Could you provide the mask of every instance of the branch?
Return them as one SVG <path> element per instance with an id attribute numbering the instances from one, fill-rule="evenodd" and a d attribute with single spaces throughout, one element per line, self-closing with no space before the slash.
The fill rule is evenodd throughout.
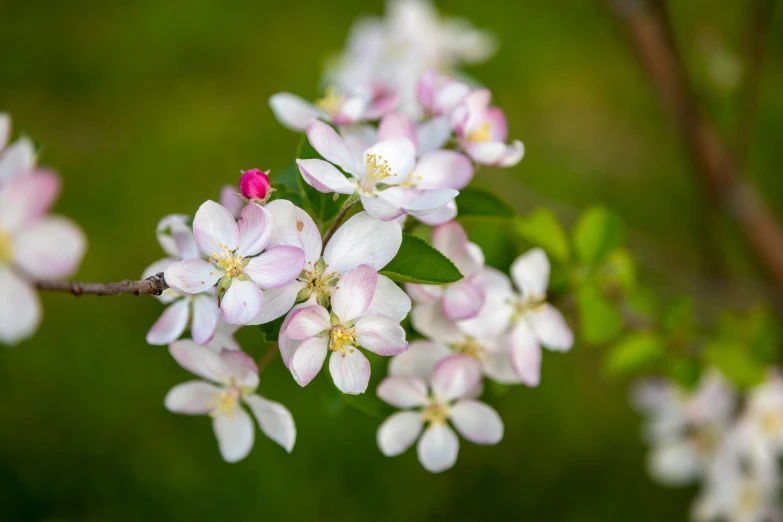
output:
<path id="1" fill-rule="evenodd" d="M 40 290 L 60 292 L 69 292 L 76 296 L 86 294 L 90 294 L 102 296 L 128 294 L 139 295 L 145 294 L 160 296 L 165 289 L 169 288 L 165 280 L 163 271 L 145 279 L 137 281 L 125 280 L 120 282 L 104 283 L 91 283 L 73 282 L 50 280 L 43 280 L 35 281 L 34 285 Z"/>
<path id="2" fill-rule="evenodd" d="M 663 100 L 670 115 L 685 141 L 686 147 L 706 190 L 732 217 L 747 235 L 750 245 L 780 292 L 783 292 L 783 229 L 755 187 L 746 182 L 733 155 L 712 124 L 704 115 L 688 86 L 683 67 L 674 45 L 662 0 L 605 0 L 619 17 L 638 56 Z"/>
<path id="3" fill-rule="evenodd" d="M 343 205 L 343 206 L 335 218 L 332 224 L 323 237 L 322 244 L 324 250 L 329 241 L 341 224 L 355 203 L 351 203 Z"/>

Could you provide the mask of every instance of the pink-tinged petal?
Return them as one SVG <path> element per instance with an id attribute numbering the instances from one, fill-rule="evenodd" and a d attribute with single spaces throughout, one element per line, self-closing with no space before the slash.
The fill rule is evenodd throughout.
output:
<path id="1" fill-rule="evenodd" d="M 434 285 L 425 285 L 406 283 L 405 286 L 405 290 L 407 293 L 416 304 L 428 304 L 441 299 L 443 296 L 443 290 L 440 286 Z"/>
<path id="2" fill-rule="evenodd" d="M 285 335 L 293 339 L 304 340 L 316 336 L 321 333 L 331 329 L 330 318 L 329 312 L 321 306 L 317 305 L 313 305 L 295 310 L 292 314 L 284 331 Z"/>
<path id="3" fill-rule="evenodd" d="M 315 189 L 323 193 L 330 193 L 353 194 L 356 188 L 341 172 L 328 162 L 318 159 L 297 159 L 296 162 L 303 177 L 306 182 Z"/>
<path id="4" fill-rule="evenodd" d="M 28 338 L 36 331 L 41 319 L 41 305 L 37 294 L 32 286 L 5 267 L 0 264 L 0 343 L 12 345 Z"/>
<path id="5" fill-rule="evenodd" d="M 542 359 L 542 351 L 534 332 L 525 320 L 520 320 L 513 328 L 508 337 L 508 341 L 511 353 L 511 357 L 512 367 L 524 384 L 531 387 L 535 387 L 539 385 Z"/>
<path id="6" fill-rule="evenodd" d="M 369 307 L 374 297 L 376 288 L 378 275 L 374 268 L 368 265 L 359 265 L 340 278 L 338 285 L 332 293 L 331 299 L 332 310 L 342 322 L 348 322 L 363 314 Z"/>
<path id="7" fill-rule="evenodd" d="M 350 96 L 345 99 L 340 106 L 338 112 L 334 116 L 332 120 L 336 125 L 347 126 L 352 124 L 360 119 L 365 113 L 369 101 L 363 96 Z"/>
<path id="8" fill-rule="evenodd" d="M 442 401 L 450 401 L 467 396 L 481 385 L 481 368 L 476 360 L 466 355 L 453 355 L 438 362 L 433 370 L 430 382 L 433 393 Z"/>
<path id="9" fill-rule="evenodd" d="M 227 462 L 232 463 L 237 462 L 245 458 L 249 453 L 254 443 L 255 431 L 252 419 L 241 407 L 236 407 L 231 416 L 221 415 L 220 414 L 213 417 L 213 427 L 218 443 L 221 456 Z"/>
<path id="10" fill-rule="evenodd" d="M 259 383 L 258 367 L 252 357 L 240 350 L 236 350 L 222 349 L 218 354 L 232 377 L 232 382 L 244 388 L 255 389 Z"/>
<path id="11" fill-rule="evenodd" d="M 296 436 L 296 429 L 294 421 L 290 411 L 281 404 L 277 402 L 271 401 L 257 395 L 250 395 L 244 399 L 250 408 L 258 423 L 261 430 L 267 437 L 281 446 L 290 454 L 295 444 Z"/>
<path id="12" fill-rule="evenodd" d="M 401 139 L 410 141 L 414 148 L 414 152 L 418 147 L 418 142 L 415 125 L 404 115 L 399 113 L 394 112 L 385 115 L 380 122 L 378 130 L 378 141 L 396 140 Z"/>
<path id="13" fill-rule="evenodd" d="M 362 205 L 367 214 L 377 220 L 384 222 L 391 222 L 405 215 L 405 210 L 397 206 L 390 203 L 379 197 L 375 197 L 361 196 Z"/>
<path id="14" fill-rule="evenodd" d="M 345 353 L 338 352 L 333 352 L 330 358 L 329 365 L 329 369 L 335 385 L 339 390 L 346 394 L 360 394 L 365 392 L 369 383 L 371 368 L 370 363 L 361 351 L 357 349 L 345 351 Z"/>
<path id="15" fill-rule="evenodd" d="M 419 461 L 426 470 L 435 473 L 441 472 L 451 468 L 456 462 L 459 450 L 459 441 L 457 435 L 449 426 L 437 423 L 438 424 L 430 424 L 425 430 L 417 446 L 417 453 Z"/>
<path id="16" fill-rule="evenodd" d="M 353 175 L 356 171 L 356 167 L 354 157 L 351 153 L 342 137 L 340 137 L 334 129 L 328 125 L 318 120 L 313 120 L 307 127 L 307 134 L 309 142 L 313 147 L 325 160 L 338 166 L 348 173 Z"/>
<path id="17" fill-rule="evenodd" d="M 179 340 L 169 344 L 169 352 L 179 365 L 185 369 L 198 376 L 213 382 L 221 384 L 228 384 L 233 377 L 231 370 L 226 363 L 220 356 L 220 354 L 207 347 L 199 345 L 191 340 Z"/>
<path id="18" fill-rule="evenodd" d="M 364 152 L 368 148 L 377 142 L 377 130 L 371 125 L 354 124 L 350 126 L 341 128 L 340 133 L 345 141 L 346 145 L 354 159 L 355 164 L 361 164 Z"/>
<path id="19" fill-rule="evenodd" d="M 263 304 L 263 294 L 257 284 L 251 281 L 242 281 L 235 278 L 221 300 L 220 306 L 223 316 L 224 321 L 230 324 L 241 325 L 248 324 L 253 318 L 257 316 L 261 309 Z"/>
<path id="20" fill-rule="evenodd" d="M 406 409 L 427 405 L 429 401 L 428 396 L 428 390 L 425 381 L 417 377 L 409 376 L 405 377 L 401 376 L 395 377 L 386 377 L 378 386 L 376 392 L 379 398 L 388 404 L 397 408 Z"/>
<path id="21" fill-rule="evenodd" d="M 25 273 L 35 278 L 60 278 L 72 275 L 79 266 L 86 248 L 86 237 L 80 228 L 68 219 L 57 216 L 49 216 L 38 221 L 30 227 L 26 227 L 16 238 L 13 249 L 14 261 Z"/>
<path id="22" fill-rule="evenodd" d="M 411 321 L 414 328 L 421 334 L 438 342 L 447 343 L 461 342 L 464 338 L 464 334 L 459 329 L 456 323 L 446 318 L 442 311 L 441 302 L 434 302 L 427 304 L 420 305 L 413 307 L 411 314 Z"/>
<path id="23" fill-rule="evenodd" d="M 305 386 L 313 380 L 322 367 L 328 351 L 328 338 L 324 337 L 312 337 L 302 342 L 295 351 L 289 365 L 289 367 L 296 382 L 301 386 Z"/>
<path id="24" fill-rule="evenodd" d="M 419 156 L 432 151 L 444 147 L 452 135 L 453 128 L 448 118 L 444 117 L 435 117 L 418 125 L 417 132 L 417 137 L 419 145 Z"/>
<path id="25" fill-rule="evenodd" d="M 453 321 L 459 321 L 473 318 L 478 315 L 485 303 L 485 294 L 482 288 L 464 280 L 447 286 L 442 303 L 443 312 L 446 317 Z"/>
<path id="26" fill-rule="evenodd" d="M 261 252 L 266 246 L 268 242 L 272 231 L 273 221 L 267 210 L 255 203 L 250 203 L 244 207 L 241 213 L 241 218 L 238 223 L 239 239 L 239 248 L 237 253 L 241 256 L 253 256 Z"/>
<path id="27" fill-rule="evenodd" d="M 357 342 L 364 348 L 379 355 L 396 355 L 405 351 L 408 347 L 405 330 L 401 326 L 399 322 L 384 316 L 377 315 L 375 316 L 365 316 L 360 318 L 356 323 Z"/>
<path id="28" fill-rule="evenodd" d="M 507 129 L 507 121 L 504 113 L 499 107 L 489 107 L 486 112 L 486 121 L 489 125 L 491 136 L 491 141 L 505 142 L 508 134 Z"/>
<path id="29" fill-rule="evenodd" d="M 304 267 L 305 259 L 304 251 L 297 247 L 281 245 L 267 249 L 264 253 L 252 259 L 242 271 L 257 284 L 265 289 L 272 288 L 279 288 L 293 282 L 301 272 Z"/>
<path id="30" fill-rule="evenodd" d="M 298 293 L 307 284 L 299 281 L 294 281 L 284 286 L 279 288 L 263 290 L 263 300 L 264 304 L 261 310 L 257 316 L 247 323 L 249 325 L 258 325 L 267 323 L 275 320 L 289 312 L 295 304 Z"/>
<path id="31" fill-rule="evenodd" d="M 414 144 L 407 139 L 394 139 L 392 140 L 380 141 L 365 151 L 364 158 L 364 165 L 369 164 L 371 155 L 374 155 L 376 165 L 380 166 L 382 164 L 388 168 L 388 177 L 384 177 L 381 181 L 389 185 L 395 185 L 404 182 L 407 178 L 408 174 L 413 170 L 415 163 L 415 151 Z"/>
<path id="32" fill-rule="evenodd" d="M 438 83 L 439 73 L 436 67 L 428 69 L 420 76 L 416 86 L 416 92 L 417 98 L 423 109 L 428 112 L 433 112 L 436 90 Z"/>
<path id="33" fill-rule="evenodd" d="M 380 450 L 385 456 L 390 457 L 400 455 L 410 448 L 419 436 L 423 427 L 423 421 L 421 413 L 406 411 L 394 413 L 384 421 L 379 428 L 377 434 L 377 443 Z"/>
<path id="34" fill-rule="evenodd" d="M 0 229 L 14 231 L 30 225 L 42 216 L 50 207 L 59 193 L 60 183 L 58 176 L 54 172 L 38 170 L 22 176 L 18 176 L 5 182 L 0 188 Z"/>
<path id="35" fill-rule="evenodd" d="M 159 318 L 148 332 L 146 338 L 147 343 L 153 345 L 166 345 L 178 339 L 182 334 L 187 326 L 190 314 L 188 299 L 180 299 L 167 307 Z"/>
<path id="36" fill-rule="evenodd" d="M 364 119 L 373 120 L 380 118 L 395 108 L 399 101 L 399 97 L 396 93 L 391 92 L 375 97 L 367 108 L 364 114 Z"/>
<path id="37" fill-rule="evenodd" d="M 456 202 L 452 200 L 445 205 L 434 211 L 421 215 L 416 215 L 416 218 L 423 223 L 434 227 L 440 225 L 447 223 L 455 219 L 458 212 Z"/>
<path id="38" fill-rule="evenodd" d="M 483 307 L 477 316 L 459 323 L 461 329 L 472 337 L 481 339 L 495 337 L 505 334 L 509 327 L 514 310 L 512 303 L 514 296 L 508 276 L 490 267 L 484 267 L 478 274 L 471 279 L 471 284 L 481 287 L 484 291 L 486 297 Z"/>
<path id="39" fill-rule="evenodd" d="M 507 146 L 505 154 L 498 164 L 501 167 L 512 167 L 519 163 L 523 159 L 525 152 L 524 144 L 520 140 L 515 140 L 508 146 Z"/>
<path id="40" fill-rule="evenodd" d="M 460 224 L 455 222 L 451 222 L 434 228 L 432 235 L 432 245 L 441 252 L 453 262 L 465 277 L 470 277 L 481 269 L 483 264 L 483 260 L 479 260 L 471 249 L 466 233 Z"/>
<path id="41" fill-rule="evenodd" d="M 411 300 L 405 292 L 391 280 L 387 277 L 379 274 L 377 277 L 377 282 L 374 296 L 369 308 L 365 311 L 365 315 L 381 315 L 391 318 L 399 323 L 407 316 L 411 309 Z"/>
<path id="42" fill-rule="evenodd" d="M 520 162 L 524 155 L 524 145 L 519 141 L 515 141 L 510 145 L 497 141 L 490 141 L 488 142 L 468 143 L 466 147 L 466 151 L 475 162 L 486 165 L 493 166 L 511 167 Z"/>
<path id="43" fill-rule="evenodd" d="M 482 402 L 473 400 L 461 400 L 449 409 L 450 420 L 459 434 L 466 439 L 476 444 L 489 445 L 497 444 L 503 438 L 504 426 L 502 420 L 499 415 L 494 409 Z"/>
<path id="44" fill-rule="evenodd" d="M 205 345 L 218 354 L 224 350 L 242 351 L 240 346 L 233 336 L 235 332 L 239 327 L 235 325 L 230 325 L 223 321 L 219 321 L 218 326 L 214 335 L 210 341 Z"/>
<path id="45" fill-rule="evenodd" d="M 472 132 L 477 129 L 486 121 L 487 117 L 486 112 L 492 95 L 488 89 L 479 89 L 469 93 L 460 103 L 466 110 L 464 117 L 459 123 L 458 130 L 462 135 L 468 135 Z"/>
<path id="46" fill-rule="evenodd" d="M 156 228 L 156 235 L 159 243 L 166 254 L 179 260 L 195 258 L 200 258 L 201 256 L 191 228 L 187 223 L 190 218 L 183 214 L 172 214 L 163 217 L 159 222 Z"/>
<path id="47" fill-rule="evenodd" d="M 273 227 L 268 246 L 273 247 L 283 245 L 293 246 L 301 248 L 305 253 L 306 262 L 316 263 L 321 254 L 322 246 L 321 235 L 313 220 L 305 211 L 286 200 L 274 200 L 266 205 L 266 209 L 272 217 Z"/>
<path id="48" fill-rule="evenodd" d="M 269 104 L 277 120 L 288 129 L 299 132 L 303 132 L 314 118 L 322 117 L 323 113 L 316 107 L 302 98 L 293 94 L 286 92 L 281 92 L 273 95 L 269 98 Z"/>
<path id="49" fill-rule="evenodd" d="M 220 204 L 229 210 L 236 220 L 239 218 L 242 210 L 246 204 L 245 200 L 238 195 L 240 193 L 238 187 L 231 185 L 224 185 L 221 190 L 219 202 Z"/>
<path id="50" fill-rule="evenodd" d="M 413 175 L 417 188 L 424 189 L 440 189 L 444 188 L 461 189 L 468 185 L 473 177 L 474 171 L 472 163 L 468 157 L 458 152 L 450 150 L 435 150 L 422 156 L 414 168 Z"/>
<path id="51" fill-rule="evenodd" d="M 326 246 L 324 253 L 324 261 L 329 265 L 329 269 L 343 274 L 360 265 L 369 265 L 377 270 L 381 269 L 392 260 L 397 253 L 402 243 L 402 231 L 397 223 L 389 222 L 380 222 L 367 213 L 363 212 L 352 217 L 339 228 Z"/>
<path id="52" fill-rule="evenodd" d="M 193 340 L 198 344 L 205 345 L 211 341 L 215 334 L 217 329 L 221 314 L 215 297 L 204 294 L 199 294 L 192 298 L 193 315 L 191 327 L 191 332 Z"/>
<path id="53" fill-rule="evenodd" d="M 225 273 L 210 263 L 199 259 L 189 259 L 182 261 L 173 263 L 165 270 L 164 274 L 167 284 L 171 287 L 186 293 L 193 294 L 202 293 L 213 287 Z"/>
<path id="54" fill-rule="evenodd" d="M 437 90 L 435 94 L 434 107 L 433 113 L 436 115 L 448 115 L 457 108 L 457 106 L 463 102 L 470 92 L 470 87 L 464 83 L 451 79 L 447 79 Z"/>
<path id="55" fill-rule="evenodd" d="M 546 255 L 542 249 L 538 248 L 533 248 L 517 258 L 512 264 L 510 272 L 515 284 L 519 289 L 524 297 L 540 298 L 545 296 L 548 288 L 550 273 L 550 264 Z"/>
<path id="56" fill-rule="evenodd" d="M 35 165 L 35 148 L 33 143 L 28 139 L 23 137 L 18 140 L 8 147 L 3 150 L 3 143 L 0 141 L 0 149 L 3 153 L 0 156 L 0 183 L 4 183 L 21 174 L 31 171 Z"/>
<path id="57" fill-rule="evenodd" d="M 459 192 L 453 189 L 420 189 L 396 187 L 392 187 L 385 190 L 378 192 L 378 196 L 386 202 L 393 206 L 398 206 L 402 208 L 410 214 L 417 215 L 424 215 L 428 213 L 436 211 L 451 201 L 458 196 Z"/>
<path id="58" fill-rule="evenodd" d="M 505 351 L 495 352 L 486 350 L 480 355 L 480 360 L 484 374 L 489 378 L 499 383 L 512 385 L 524 383 L 516 372 L 513 367 L 511 353 L 506 349 Z"/>
<path id="59" fill-rule="evenodd" d="M 2 151 L 6 146 L 10 138 L 11 130 L 11 120 L 10 116 L 6 113 L 0 113 L 0 151 Z"/>
<path id="60" fill-rule="evenodd" d="M 233 251 L 239 247 L 239 231 L 233 216 L 229 210 L 213 201 L 208 200 L 200 206 L 194 218 L 193 225 L 193 230 L 196 242 L 202 253 L 208 257 L 226 250 Z"/>
<path id="61" fill-rule="evenodd" d="M 574 340 L 572 332 L 561 313 L 554 307 L 551 304 L 545 303 L 525 316 L 530 320 L 538 338 L 544 346 L 551 350 L 565 352 L 572 348 Z"/>
<path id="62" fill-rule="evenodd" d="M 164 400 L 164 405 L 167 410 L 176 413 L 192 415 L 205 415 L 209 413 L 211 409 L 208 405 L 214 401 L 217 394 L 221 393 L 222 389 L 209 383 L 199 380 L 194 380 L 179 384 L 170 389 Z"/>
<path id="63" fill-rule="evenodd" d="M 441 360 L 453 354 L 451 350 L 442 344 L 421 340 L 411 342 L 407 351 L 393 357 L 389 363 L 388 372 L 390 376 L 415 376 L 428 382 L 435 365 Z"/>

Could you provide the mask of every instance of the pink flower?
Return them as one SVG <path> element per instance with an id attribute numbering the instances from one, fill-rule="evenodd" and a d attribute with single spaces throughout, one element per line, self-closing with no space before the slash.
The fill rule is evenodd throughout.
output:
<path id="1" fill-rule="evenodd" d="M 241 212 L 247 203 L 247 201 L 241 196 L 238 188 L 231 185 L 224 185 L 221 190 L 219 204 L 227 208 L 235 219 L 239 219 L 241 216 Z"/>
<path id="2" fill-rule="evenodd" d="M 245 407 L 249 408 L 263 433 L 290 453 L 295 443 L 296 429 L 290 412 L 282 405 L 254 394 L 259 382 L 258 370 L 252 358 L 242 351 L 225 349 L 218 353 L 187 340 L 181 340 L 172 344 L 169 349 L 172 356 L 183 368 L 206 380 L 193 380 L 175 386 L 167 394 L 164 401 L 165 407 L 171 412 L 193 415 L 207 415 L 211 417 L 221 456 L 228 462 L 236 462 L 246 457 L 252 448 L 255 436 L 253 422 Z"/>
<path id="3" fill-rule="evenodd" d="M 7 144 L 11 133 L 11 119 L 6 113 L 0 113 L 0 184 L 5 183 L 13 177 L 30 172 L 35 166 L 36 159 L 35 148 L 33 144 L 28 138 L 22 137 L 10 145 Z"/>
<path id="4" fill-rule="evenodd" d="M 370 364 L 366 357 L 358 350 L 360 346 L 379 355 L 394 355 L 405 351 L 408 345 L 405 339 L 405 332 L 398 321 L 385 316 L 368 314 L 377 286 L 378 276 L 374 268 L 368 265 L 360 265 L 341 278 L 339 286 L 335 287 L 331 297 L 332 312 L 319 305 L 306 306 L 294 311 L 284 325 L 283 333 L 287 338 L 301 342 L 290 359 L 289 367 L 296 381 L 302 386 L 307 385 L 317 374 L 321 368 L 328 352 L 332 352 L 329 364 L 329 369 L 335 384 L 342 392 L 350 394 L 363 393 L 367 387 L 370 375 Z"/>
<path id="5" fill-rule="evenodd" d="M 488 445 L 497 444 L 502 439 L 504 428 L 502 420 L 496 411 L 486 404 L 471 398 L 481 384 L 481 372 L 475 361 L 466 356 L 456 355 L 441 360 L 434 368 L 428 381 L 416 376 L 394 376 L 385 378 L 378 387 L 377 394 L 384 402 L 404 410 L 388 417 L 378 429 L 377 442 L 382 453 L 389 457 L 403 454 L 418 438 L 417 453 L 420 462 L 426 470 L 435 473 L 450 469 L 456 462 L 459 449 L 459 439 L 449 423 L 466 439 L 477 444 Z"/>
<path id="6" fill-rule="evenodd" d="M 491 94 L 488 89 L 479 89 L 468 94 L 462 101 L 459 107 L 455 109 L 452 118 L 461 146 L 475 162 L 486 165 L 508 167 L 516 165 L 522 158 L 524 154 L 524 147 L 521 141 L 515 140 L 509 146 L 505 142 L 507 135 L 507 124 L 505 116 L 501 109 L 489 106 Z"/>
<path id="7" fill-rule="evenodd" d="M 218 294 L 224 321 L 233 324 L 246 324 L 260 313 L 263 303 L 262 288 L 279 288 L 293 281 L 300 273 L 304 264 L 304 253 L 301 248 L 286 246 L 272 247 L 261 253 L 267 245 L 273 228 L 272 219 L 264 208 L 254 203 L 249 204 L 243 209 L 240 221 L 236 223 L 229 210 L 213 201 L 206 201 L 199 209 L 194 218 L 193 229 L 196 242 L 201 252 L 209 258 L 209 262 L 201 259 L 189 259 L 172 264 L 164 271 L 168 285 L 187 294 L 196 294 L 204 292 L 218 284 Z"/>
<path id="8" fill-rule="evenodd" d="M 271 191 L 271 185 L 269 180 L 268 173 L 262 171 L 258 169 L 252 169 L 245 171 L 241 175 L 239 184 L 242 195 L 249 200 L 257 200 L 260 202 L 266 201 Z"/>

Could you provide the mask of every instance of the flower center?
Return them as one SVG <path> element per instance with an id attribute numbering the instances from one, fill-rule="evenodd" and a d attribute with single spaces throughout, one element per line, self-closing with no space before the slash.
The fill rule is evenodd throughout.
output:
<path id="1" fill-rule="evenodd" d="M 448 409 L 446 405 L 438 401 L 434 398 L 430 398 L 430 403 L 422 412 L 423 420 L 430 423 L 429 428 L 437 424 L 445 425 L 449 417 Z"/>
<path id="2" fill-rule="evenodd" d="M 423 181 L 423 177 L 414 173 L 416 172 L 411 172 L 403 182 L 398 185 L 399 187 L 408 188 L 416 188 L 419 182 Z"/>
<path id="3" fill-rule="evenodd" d="M 11 234 L 1 229 L 0 230 L 0 264 L 10 264 L 13 258 L 13 248 L 12 239 Z"/>
<path id="4" fill-rule="evenodd" d="M 233 417 L 238 404 L 238 400 L 241 395 L 241 391 L 236 385 L 231 385 L 220 392 L 216 392 L 209 395 L 213 400 L 204 405 L 211 410 L 209 414 L 212 418 L 219 415 L 223 416 Z"/>
<path id="5" fill-rule="evenodd" d="M 329 299 L 331 294 L 331 289 L 336 286 L 340 278 L 340 274 L 336 272 L 325 272 L 328 267 L 321 257 L 310 270 L 303 270 L 297 280 L 306 284 L 305 288 L 301 291 L 297 298 L 297 302 L 302 302 L 315 295 L 319 304 L 328 308 Z"/>
<path id="6" fill-rule="evenodd" d="M 451 347 L 455 353 L 467 355 L 475 359 L 478 359 L 485 349 L 475 338 L 467 337 L 461 342 L 452 344 Z"/>
<path id="7" fill-rule="evenodd" d="M 225 271 L 228 277 L 233 278 L 238 277 L 242 272 L 245 265 L 244 260 L 245 260 L 244 256 L 240 256 L 236 254 L 236 250 L 229 250 L 229 246 L 220 244 L 219 246 L 223 249 L 221 252 L 213 254 L 210 258 L 210 261 L 218 267 Z"/>
<path id="8" fill-rule="evenodd" d="M 366 191 L 372 191 L 375 187 L 377 183 L 389 177 L 397 177 L 398 174 L 393 172 L 387 160 L 383 159 L 383 157 L 377 154 L 366 154 L 366 177 L 362 180 L 360 188 Z"/>
<path id="9" fill-rule="evenodd" d="M 355 328 L 341 325 L 335 325 L 330 332 L 330 340 L 329 349 L 334 352 L 340 351 L 345 358 L 346 352 L 352 352 L 357 345 Z"/>
<path id="10" fill-rule="evenodd" d="M 345 96 L 340 94 L 338 90 L 335 87 L 331 86 L 326 88 L 324 97 L 320 98 L 315 101 L 315 106 L 325 111 L 330 117 L 334 117 L 338 112 L 345 99 Z"/>
<path id="11" fill-rule="evenodd" d="M 477 128 L 472 131 L 467 135 L 467 139 L 472 142 L 486 142 L 490 141 L 492 137 L 491 132 L 491 126 L 489 122 L 484 122 Z"/>
<path id="12" fill-rule="evenodd" d="M 528 313 L 536 311 L 546 303 L 546 295 L 539 296 L 537 295 L 530 295 L 526 297 L 521 297 L 512 302 L 516 316 L 517 317 L 522 317 Z"/>
<path id="13" fill-rule="evenodd" d="M 765 434 L 772 435 L 778 433 L 783 429 L 783 415 L 777 412 L 769 411 L 761 415 L 761 427 Z"/>

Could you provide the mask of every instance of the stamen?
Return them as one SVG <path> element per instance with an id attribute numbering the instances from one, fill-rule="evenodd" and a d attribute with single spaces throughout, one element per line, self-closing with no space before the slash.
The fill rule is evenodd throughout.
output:
<path id="1" fill-rule="evenodd" d="M 209 395 L 215 400 L 204 405 L 211 410 L 209 414 L 212 418 L 218 415 L 226 416 L 232 418 L 235 412 L 240 394 L 239 389 L 234 386 L 232 386 L 220 392 L 216 392 Z"/>
<path id="2" fill-rule="evenodd" d="M 337 325 L 331 329 L 330 336 L 330 342 L 329 349 L 334 352 L 340 351 L 345 358 L 347 352 L 355 352 L 354 347 L 358 346 L 356 339 L 356 333 L 354 327 L 347 328 L 341 325 Z"/>
<path id="3" fill-rule="evenodd" d="M 430 422 L 428 428 L 431 428 L 436 425 L 446 425 L 449 417 L 448 409 L 446 405 L 438 401 L 434 397 L 430 399 L 430 403 L 422 412 L 424 422 Z"/>
<path id="4" fill-rule="evenodd" d="M 324 97 L 315 101 L 315 105 L 326 112 L 330 117 L 334 117 L 338 113 L 341 106 L 345 99 L 345 96 L 340 94 L 338 90 L 335 87 L 331 86 L 326 88 Z"/>
<path id="5" fill-rule="evenodd" d="M 0 230 L 0 264 L 10 264 L 13 259 L 13 244 L 11 234 L 1 229 Z"/>
<path id="6" fill-rule="evenodd" d="M 485 349 L 475 338 L 470 337 L 466 337 L 462 342 L 453 344 L 451 346 L 456 353 L 467 355 L 475 359 L 478 359 Z"/>
<path id="7" fill-rule="evenodd" d="M 491 131 L 491 127 L 490 122 L 486 121 L 477 128 L 471 132 L 467 135 L 467 139 L 472 142 L 478 142 L 478 143 L 490 141 L 492 137 Z"/>

